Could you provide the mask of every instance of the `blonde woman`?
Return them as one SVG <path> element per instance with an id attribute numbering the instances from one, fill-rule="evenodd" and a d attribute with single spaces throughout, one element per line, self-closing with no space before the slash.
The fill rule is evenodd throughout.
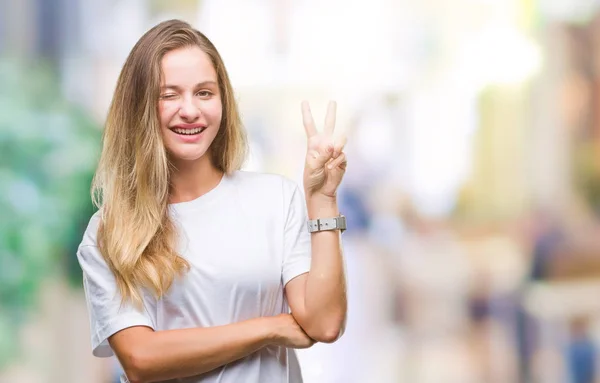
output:
<path id="1" fill-rule="evenodd" d="M 227 72 L 215 46 L 202 34 L 183 21 L 173 20 L 158 24 L 139 39 L 124 64 L 107 117 L 102 152 L 91 193 L 100 210 L 90 220 L 77 254 L 83 273 L 91 325 L 93 355 L 101 357 L 116 355 L 126 374 L 122 381 L 139 382 L 301 382 L 302 378 L 293 348 L 308 348 L 315 342 L 334 342 L 343 332 L 347 307 L 340 232 L 345 228 L 345 218 L 338 213 L 336 192 L 346 168 L 343 142 L 334 143 L 335 103 L 330 103 L 323 132 L 317 131 L 306 102 L 301 107 L 308 140 L 304 177 L 304 195 L 296 184 L 282 176 L 240 171 L 246 151 L 246 139 Z"/>

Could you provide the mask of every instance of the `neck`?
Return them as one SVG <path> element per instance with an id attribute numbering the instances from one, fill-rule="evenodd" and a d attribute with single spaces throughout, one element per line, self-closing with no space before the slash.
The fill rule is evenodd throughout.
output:
<path id="1" fill-rule="evenodd" d="M 223 172 L 217 169 L 212 163 L 208 155 L 205 155 L 197 161 L 183 161 L 173 162 L 174 169 L 171 175 L 171 186 L 169 199 L 169 203 L 175 203 L 191 201 L 205 194 L 217 186 L 222 178 Z"/>

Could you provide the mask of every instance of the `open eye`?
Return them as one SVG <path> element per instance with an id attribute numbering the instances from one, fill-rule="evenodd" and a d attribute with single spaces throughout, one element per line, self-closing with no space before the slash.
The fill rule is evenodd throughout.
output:
<path id="1" fill-rule="evenodd" d="M 204 98 L 210 97 L 213 94 L 209 91 L 207 90 L 204 90 L 197 92 L 197 95 Z"/>

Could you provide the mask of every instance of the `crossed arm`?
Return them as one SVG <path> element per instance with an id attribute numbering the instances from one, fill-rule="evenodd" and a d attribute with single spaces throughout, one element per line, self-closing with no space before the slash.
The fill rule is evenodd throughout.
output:
<path id="1" fill-rule="evenodd" d="M 223 326 L 159 331 L 155 331 L 148 327 L 138 326 L 125 329 L 110 337 L 109 342 L 132 383 L 152 382 L 201 374 L 237 360 L 270 345 L 298 348 L 310 347 L 314 341 L 330 343 L 339 338 L 344 330 L 347 306 L 345 277 L 340 232 L 336 230 L 311 233 L 312 257 L 310 271 L 291 280 L 284 288 L 293 315 L 283 314 L 273 317 L 263 317 Z M 307 202 L 309 218 L 339 215 L 337 205 L 333 199 Z"/>

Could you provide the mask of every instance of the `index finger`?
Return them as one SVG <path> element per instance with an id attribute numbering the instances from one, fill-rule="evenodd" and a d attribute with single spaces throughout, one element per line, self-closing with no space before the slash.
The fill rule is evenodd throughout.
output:
<path id="1" fill-rule="evenodd" d="M 307 136 L 309 137 L 313 136 L 317 134 L 317 132 L 312 115 L 309 104 L 307 101 L 302 101 L 301 108 L 302 110 L 303 124 L 305 128 Z"/>

